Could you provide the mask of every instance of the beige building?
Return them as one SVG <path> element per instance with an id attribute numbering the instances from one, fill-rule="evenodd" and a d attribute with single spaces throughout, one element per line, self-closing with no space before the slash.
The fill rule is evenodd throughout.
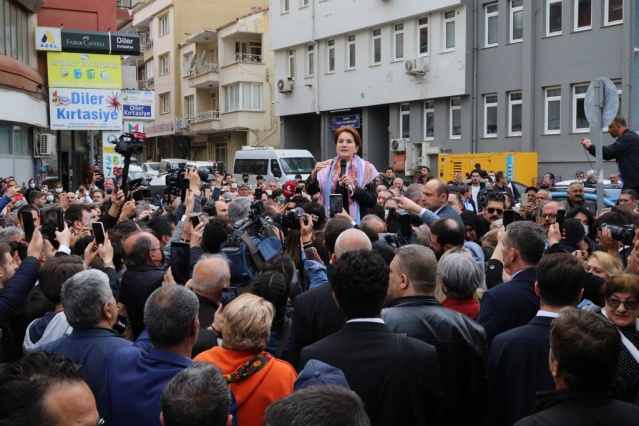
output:
<path id="1" fill-rule="evenodd" d="M 274 95 L 273 73 L 274 65 L 273 53 L 269 48 L 269 9 L 254 8 L 251 12 L 213 30 L 205 29 L 189 37 L 179 45 L 179 55 L 183 64 L 181 86 L 181 122 L 183 135 L 191 137 L 191 158 L 198 160 L 230 161 L 233 153 L 244 145 L 267 146 L 279 146 L 279 121 L 275 116 L 273 105 Z"/>
<path id="2" fill-rule="evenodd" d="M 184 127 L 187 123 L 183 119 L 184 108 L 182 91 L 184 75 L 184 66 L 179 45 L 186 37 L 199 33 L 205 28 L 216 28 L 250 11 L 252 7 L 268 7 L 268 0 L 235 0 L 231 2 L 224 0 L 149 0 L 138 4 L 133 8 L 134 17 L 132 26 L 143 38 L 143 56 L 136 61 L 138 80 L 138 88 L 142 90 L 154 90 L 156 94 L 155 120 L 144 125 L 148 139 L 146 155 L 156 160 L 162 157 L 190 157 L 190 143 L 192 134 L 186 133 Z M 208 57 L 205 63 L 212 63 L 214 57 Z M 209 159 L 217 159 L 209 155 Z"/>

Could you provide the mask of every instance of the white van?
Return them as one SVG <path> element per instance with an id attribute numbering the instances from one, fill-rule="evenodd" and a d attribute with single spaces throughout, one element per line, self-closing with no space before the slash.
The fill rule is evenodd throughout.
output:
<path id="1" fill-rule="evenodd" d="M 317 162 L 308 150 L 286 149 L 275 149 L 271 147 L 251 147 L 243 146 L 242 150 L 236 151 L 233 166 L 233 176 L 241 183 L 243 173 L 249 174 L 249 183 L 255 183 L 257 174 L 264 176 L 264 183 L 271 179 L 277 180 L 283 183 L 295 179 L 295 175 L 299 174 L 302 175 L 302 179 L 307 179 Z"/>

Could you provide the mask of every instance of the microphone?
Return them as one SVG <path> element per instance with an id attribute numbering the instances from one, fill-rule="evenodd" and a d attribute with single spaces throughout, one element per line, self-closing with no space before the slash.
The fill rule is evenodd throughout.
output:
<path id="1" fill-rule="evenodd" d="M 345 174 L 347 166 L 347 164 L 346 160 L 342 159 L 340 161 L 340 172 L 339 177 L 343 176 Z"/>
<path id="2" fill-rule="evenodd" d="M 295 191 L 297 186 L 295 182 L 296 181 L 289 181 L 283 185 L 283 195 L 286 197 L 292 197 L 295 195 Z"/>

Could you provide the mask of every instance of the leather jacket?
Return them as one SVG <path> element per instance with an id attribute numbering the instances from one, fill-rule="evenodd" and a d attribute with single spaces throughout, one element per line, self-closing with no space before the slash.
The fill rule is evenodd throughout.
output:
<path id="1" fill-rule="evenodd" d="M 485 368 L 488 351 L 487 337 L 482 326 L 461 313 L 445 308 L 434 296 L 409 296 L 389 300 L 382 311 L 382 319 L 391 330 L 397 333 L 405 333 L 409 336 L 434 345 L 437 349 L 440 368 L 445 394 L 455 398 L 445 398 L 446 425 L 470 425 L 479 424 L 484 417 L 486 402 L 486 373 Z"/>

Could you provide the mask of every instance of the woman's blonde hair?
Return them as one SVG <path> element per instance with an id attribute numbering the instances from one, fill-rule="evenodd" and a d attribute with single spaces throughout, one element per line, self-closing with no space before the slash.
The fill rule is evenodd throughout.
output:
<path id="1" fill-rule="evenodd" d="M 587 261 L 594 257 L 598 260 L 602 267 L 605 273 L 610 277 L 623 273 L 623 268 L 620 259 L 606 252 L 600 251 L 594 251 Z"/>
<path id="2" fill-rule="evenodd" d="M 224 307 L 223 315 L 224 319 L 222 328 L 223 338 L 223 346 L 228 349 L 241 352 L 256 353 L 263 351 L 267 344 L 269 339 L 271 326 L 275 311 L 273 305 L 263 298 L 247 293 L 241 295 Z"/>

